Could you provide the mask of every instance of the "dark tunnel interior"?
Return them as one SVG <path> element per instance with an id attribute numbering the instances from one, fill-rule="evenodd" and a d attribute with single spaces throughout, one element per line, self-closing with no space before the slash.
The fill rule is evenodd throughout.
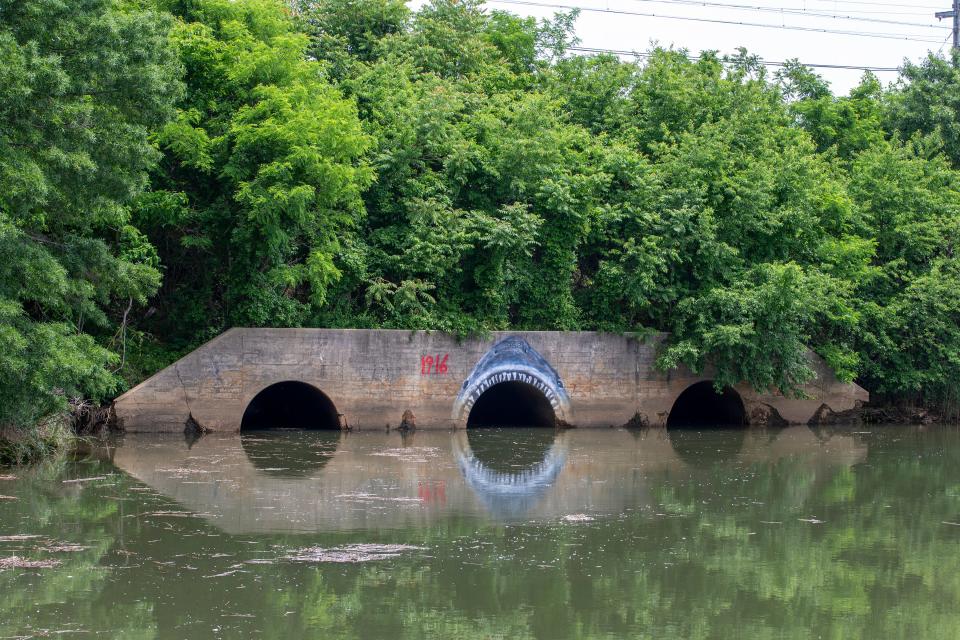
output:
<path id="1" fill-rule="evenodd" d="M 738 393 L 729 387 L 724 389 L 721 393 L 717 393 L 711 381 L 705 381 L 690 386 L 676 400 L 670 412 L 667 423 L 668 428 L 740 427 L 745 426 L 746 416 L 743 403 Z"/>
<path id="2" fill-rule="evenodd" d="M 322 391 L 306 383 L 295 381 L 287 381 L 271 385 L 255 396 L 246 409 L 241 422 L 241 431 L 276 429 L 334 429 L 339 430 L 340 422 L 336 408 L 333 403 Z"/>
<path id="3" fill-rule="evenodd" d="M 496 384 L 483 393 L 474 405 L 469 415 L 467 423 L 467 427 L 556 427 L 556 417 L 552 407 L 543 393 L 531 385 L 522 382 L 510 381 Z"/>

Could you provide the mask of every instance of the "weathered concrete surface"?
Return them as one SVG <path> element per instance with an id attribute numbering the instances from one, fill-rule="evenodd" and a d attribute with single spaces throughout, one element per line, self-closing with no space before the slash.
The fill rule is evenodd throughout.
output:
<path id="1" fill-rule="evenodd" d="M 257 394 L 279 381 L 301 381 L 317 387 L 333 401 L 344 427 L 367 429 L 399 426 L 405 411 L 412 411 L 418 429 L 465 427 L 471 405 L 490 385 L 503 380 L 519 380 L 535 386 L 549 399 L 559 420 L 581 428 L 619 426 L 634 420 L 654 426 L 663 426 L 678 396 L 691 385 L 711 378 L 680 369 L 664 374 L 653 367 L 659 336 L 642 341 L 631 337 L 589 332 L 505 332 L 459 341 L 444 333 L 377 330 L 279 329 L 232 329 L 127 392 L 114 403 L 119 426 L 130 432 L 182 432 L 189 418 L 211 431 L 238 431 L 245 409 Z M 779 417 L 791 424 L 807 424 L 823 404 L 836 412 L 851 409 L 869 398 L 861 387 L 839 382 L 816 355 L 809 356 L 817 377 L 805 389 L 808 399 L 789 399 L 776 392 L 757 393 L 744 384 L 735 387 L 742 398 L 750 424 L 764 424 Z"/>

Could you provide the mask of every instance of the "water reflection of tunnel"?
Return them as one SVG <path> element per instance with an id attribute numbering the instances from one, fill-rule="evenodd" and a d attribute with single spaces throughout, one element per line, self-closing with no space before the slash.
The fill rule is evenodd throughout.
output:
<path id="1" fill-rule="evenodd" d="M 688 429 L 670 429 L 669 434 L 670 443 L 676 455 L 687 464 L 695 468 L 702 468 L 730 463 L 742 451 L 748 430 L 740 428 L 711 428 L 702 430 Z"/>
<path id="2" fill-rule="evenodd" d="M 467 427 L 556 427 L 556 419 L 554 411 L 549 401 L 537 388 L 524 382 L 508 381 L 493 385 L 480 396 L 470 411 L 467 422 Z"/>
<path id="3" fill-rule="evenodd" d="M 746 415 L 743 403 L 738 393 L 730 387 L 724 388 L 720 394 L 714 388 L 712 381 L 704 381 L 690 386 L 677 398 L 669 414 L 667 422 L 668 428 L 741 427 L 746 424 Z"/>
<path id="4" fill-rule="evenodd" d="M 330 430 L 310 432 L 296 431 L 274 430 L 255 433 L 248 432 L 240 436 L 241 446 L 253 466 L 259 471 L 266 475 L 279 478 L 300 478 L 312 475 L 320 471 L 333 457 L 338 447 L 342 433 Z"/>
<path id="5" fill-rule="evenodd" d="M 500 473 L 515 473 L 531 469 L 542 463 L 556 439 L 556 431 L 541 429 L 506 429 L 490 428 L 471 431 L 467 435 L 471 452 L 477 460 L 487 468 Z"/>
<path id="6" fill-rule="evenodd" d="M 241 431 L 283 428 L 290 429 L 340 429 L 340 423 L 337 411 L 333 403 L 322 391 L 306 383 L 295 381 L 286 381 L 271 385 L 256 395 L 246 409 L 241 422 Z"/>
<path id="7" fill-rule="evenodd" d="M 467 485 L 493 515 L 500 519 L 524 517 L 539 504 L 555 484 L 565 465 L 567 453 L 566 432 L 540 428 L 490 428 L 459 430 L 454 433 L 452 444 L 454 457 Z"/>

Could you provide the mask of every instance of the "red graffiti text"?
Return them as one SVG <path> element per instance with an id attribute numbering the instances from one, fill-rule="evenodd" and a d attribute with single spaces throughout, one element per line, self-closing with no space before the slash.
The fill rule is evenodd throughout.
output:
<path id="1" fill-rule="evenodd" d="M 446 374 L 448 370 L 447 365 L 449 354 L 436 354 L 436 356 L 428 355 L 421 357 L 421 375 L 441 375 Z"/>

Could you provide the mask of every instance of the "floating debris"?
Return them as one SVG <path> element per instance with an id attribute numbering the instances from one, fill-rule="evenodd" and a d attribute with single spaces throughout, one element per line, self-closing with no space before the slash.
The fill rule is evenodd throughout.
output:
<path id="1" fill-rule="evenodd" d="M 14 555 L 6 558 L 0 558 L 0 570 L 15 568 L 52 568 L 60 565 L 62 561 L 56 560 L 31 560 Z"/>
<path id="2" fill-rule="evenodd" d="M 74 483 L 78 483 L 102 480 L 108 479 L 106 476 L 96 476 L 94 477 L 80 478 L 67 480 L 63 480 L 62 483 L 67 484 Z"/>
<path id="3" fill-rule="evenodd" d="M 144 516 L 153 517 L 188 517 L 194 515 L 192 512 L 186 511 L 155 511 L 153 512 L 149 512 L 144 514 Z"/>
<path id="4" fill-rule="evenodd" d="M 69 543 L 61 543 L 59 544 L 54 544 L 38 548 L 38 550 L 52 553 L 67 552 L 79 552 L 88 549 L 89 547 L 77 544 Z"/>
<path id="5" fill-rule="evenodd" d="M 17 480 L 17 477 L 13 475 L 0 475 L 0 481 L 10 481 Z"/>
<path id="6" fill-rule="evenodd" d="M 177 475 L 206 474 L 212 473 L 214 471 L 195 468 L 182 468 L 162 468 L 155 470 L 158 472 L 165 473 L 169 473 Z"/>
<path id="7" fill-rule="evenodd" d="M 360 492 L 352 493 L 339 494 L 335 497 L 349 500 L 347 501 L 364 502 L 381 501 L 396 502 L 421 503 L 422 499 L 417 497 L 399 497 L 381 496 L 373 494 Z"/>
<path id="8" fill-rule="evenodd" d="M 294 555 L 286 556 L 288 560 L 303 562 L 332 563 L 357 563 L 384 560 L 399 557 L 403 552 L 419 550 L 425 550 L 426 547 L 398 544 L 354 544 L 331 548 L 313 547 L 298 550 Z"/>
<path id="9" fill-rule="evenodd" d="M 960 523 L 944 521 L 943 520 L 942 524 L 953 526 L 957 526 L 960 527 Z"/>
<path id="10" fill-rule="evenodd" d="M 372 456 L 397 458 L 405 462 L 418 462 L 425 463 L 434 458 L 438 457 L 440 453 L 440 449 L 436 447 L 409 447 L 405 448 L 400 448 L 388 449 L 369 454 Z"/>
<path id="11" fill-rule="evenodd" d="M 43 536 L 36 534 L 17 534 L 15 535 L 0 536 L 0 542 L 17 541 L 22 541 L 35 539 L 43 537 Z"/>
<path id="12" fill-rule="evenodd" d="M 239 570 L 235 569 L 221 573 L 212 575 L 202 576 L 205 578 L 212 578 L 227 577 L 235 574 L 239 572 Z"/>
<path id="13" fill-rule="evenodd" d="M 0 495 L 0 500 L 18 500 L 18 498 L 14 496 Z"/>
<path id="14" fill-rule="evenodd" d="M 825 521 L 815 518 L 809 518 L 805 519 L 798 519 L 799 521 L 814 524 L 821 524 L 825 522 Z"/>
<path id="15" fill-rule="evenodd" d="M 576 523 L 579 522 L 590 522 L 594 520 L 594 518 L 588 515 L 584 514 L 570 514 L 563 517 L 562 520 L 566 522 Z"/>

